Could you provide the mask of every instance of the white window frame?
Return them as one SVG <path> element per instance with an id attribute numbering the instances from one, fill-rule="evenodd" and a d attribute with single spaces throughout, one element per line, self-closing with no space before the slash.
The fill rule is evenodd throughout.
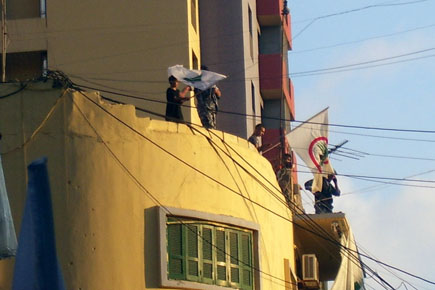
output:
<path id="1" fill-rule="evenodd" d="M 160 286 L 163 287 L 187 289 L 221 290 L 227 290 L 232 288 L 214 285 L 200 283 L 183 280 L 172 280 L 168 279 L 167 268 L 168 270 L 167 252 L 166 225 L 168 216 L 176 216 L 207 221 L 214 222 L 231 226 L 236 227 L 250 229 L 253 233 L 253 256 L 254 266 L 253 273 L 254 287 L 253 289 L 258 290 L 262 289 L 261 286 L 260 273 L 257 269 L 261 269 L 259 244 L 260 228 L 258 224 L 238 218 L 229 216 L 213 214 L 209 213 L 191 210 L 168 207 L 163 207 L 159 206 L 158 209 L 159 246 L 160 266 Z"/>

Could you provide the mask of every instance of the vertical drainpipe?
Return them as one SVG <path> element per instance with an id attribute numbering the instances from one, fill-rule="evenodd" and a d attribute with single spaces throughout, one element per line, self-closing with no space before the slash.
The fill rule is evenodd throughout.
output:
<path id="1" fill-rule="evenodd" d="M 7 39 L 6 22 L 6 0 L 2 0 L 1 2 L 2 8 L 2 17 L 1 21 L 2 31 L 2 82 L 4 83 L 6 80 L 6 43 Z"/>
<path id="2" fill-rule="evenodd" d="M 287 5 L 287 0 L 283 0 L 283 8 L 281 12 L 282 18 L 280 30 L 281 32 L 281 43 L 280 47 L 281 51 L 281 57 L 282 61 L 281 68 L 281 88 L 280 111 L 280 130 L 281 152 L 279 161 L 281 166 L 282 164 L 282 156 L 286 153 L 285 138 L 285 125 L 283 126 L 284 121 L 285 123 L 285 116 L 283 116 L 283 107 L 285 103 L 284 96 L 284 91 L 283 87 L 284 83 L 284 71 L 283 67 L 284 63 L 284 49 L 283 51 L 284 45 L 284 21 L 287 16 L 289 12 Z"/>

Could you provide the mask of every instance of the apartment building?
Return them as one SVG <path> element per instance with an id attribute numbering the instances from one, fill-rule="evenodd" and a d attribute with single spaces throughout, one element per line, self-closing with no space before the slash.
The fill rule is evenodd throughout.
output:
<path id="1" fill-rule="evenodd" d="M 133 106 L 105 105 L 110 111 L 147 136 L 155 138 L 169 149 L 191 161 L 208 173 L 216 172 L 224 184 L 233 184 L 243 196 L 233 197 L 223 185 L 217 185 L 197 172 L 193 173 L 167 156 L 163 157 L 142 140 L 118 124 L 113 128 L 103 125 L 112 121 L 89 104 L 81 103 L 85 111 L 115 145 L 115 151 L 134 169 L 134 173 L 150 192 L 159 192 L 158 199 L 164 206 L 145 200 L 146 193 L 131 184 L 125 185 L 128 174 L 112 163 L 112 156 L 102 147 L 89 124 L 73 103 L 62 105 L 64 114 L 58 115 L 37 142 L 17 153 L 7 153 L 30 137 L 61 92 L 40 84 L 26 89 L 3 104 L 0 124 L 6 146 L 1 147 L 10 192 L 18 192 L 11 200 L 15 220 L 19 220 L 25 197 L 25 167 L 32 159 L 44 154 L 48 155 L 54 182 L 55 221 L 59 244 L 64 247 L 59 254 L 67 282 L 72 288 L 95 289 L 183 288 L 218 289 L 225 287 L 248 289 L 319 289 L 321 282 L 335 279 L 343 259 L 336 245 L 325 251 L 319 250 L 317 237 L 308 235 L 292 224 L 295 213 L 284 207 L 279 198 L 270 199 L 270 190 L 276 190 L 274 171 L 279 168 L 282 154 L 290 150 L 284 134 L 291 129 L 289 121 L 295 118 L 293 85 L 289 76 L 287 53 L 291 48 L 291 17 L 284 0 L 190 0 L 106 1 L 99 3 L 92 1 L 40 0 L 7 0 L 7 34 L 6 79 L 13 83 L 1 85 L 6 95 L 18 88 L 15 80 L 23 81 L 41 76 L 46 69 L 63 71 L 73 82 L 100 94 L 148 111 L 135 110 Z M 227 75 L 227 79 L 219 83 L 222 93 L 216 133 L 242 153 L 243 159 L 237 160 L 254 166 L 274 189 L 265 189 L 239 170 L 232 159 L 222 163 L 222 159 L 201 137 L 186 126 L 161 121 L 166 106 L 167 67 L 180 63 L 188 68 L 197 69 L 203 64 L 211 70 Z M 183 253 L 172 264 L 163 258 L 167 250 L 164 245 L 165 225 L 174 229 L 176 235 L 189 236 L 181 229 L 186 217 L 198 229 L 226 237 L 233 234 L 250 243 L 251 271 L 226 261 L 217 261 L 217 255 L 209 261 Z M 315 215 L 315 224 L 309 225 L 324 228 L 336 241 L 350 240 L 351 230 L 343 214 Z M 278 145 L 264 155 L 268 162 L 245 140 L 261 121 L 267 130 L 262 142 Z M 0 261 L 0 289 L 8 289 L 13 268 L 11 261 Z M 186 121 L 200 125 L 193 99 L 182 108 Z M 189 263 L 200 265 L 187 276 L 177 273 L 166 276 L 165 268 L 175 270 L 177 262 L 186 275 Z M 231 280 L 231 271 L 243 273 L 237 279 L 249 278 L 244 285 Z M 283 221 L 270 212 L 260 210 L 259 204 L 287 218 Z M 77 102 L 82 96 L 68 91 L 68 96 Z M 295 194 L 299 190 L 296 171 L 293 176 Z M 131 270 L 131 275 L 119 277 L 124 268 Z M 308 262 L 312 275 L 304 274 L 304 267 Z M 197 276 L 208 268 L 212 276 Z M 90 99 L 100 102 L 99 97 L 89 92 Z M 168 181 L 167 176 L 172 172 L 178 178 Z M 305 260 L 306 255 L 315 255 L 317 259 Z M 160 237 L 160 242 L 151 239 L 154 234 Z M 339 225 L 338 230 L 331 230 L 331 225 Z M 36 99 L 28 103 L 26 95 Z M 57 136 L 54 144 L 48 136 Z M 117 256 L 127 248 L 127 255 Z"/>
<path id="2" fill-rule="evenodd" d="M 114 105 L 103 100 L 98 93 L 88 93 L 57 85 L 62 82 L 50 80 L 29 83 L 22 91 L 19 83 L 0 84 L 0 94 L 12 93 L 9 98 L 0 99 L 0 130 L 4 136 L 1 142 L 3 166 L 14 220 L 18 233 L 26 197 L 26 166 L 33 160 L 42 156 L 47 156 L 51 187 L 57 250 L 67 289 L 212 289 L 297 289 L 293 234 L 292 213 L 285 203 L 270 163 L 257 152 L 256 148 L 245 139 L 219 131 L 210 132 L 202 128 L 136 116 L 135 108 L 131 105 Z M 0 260 L 0 289 L 10 289 L 13 272 L 13 259 Z"/>
<path id="3" fill-rule="evenodd" d="M 98 89 L 122 102 L 129 103 L 159 114 L 164 114 L 166 102 L 165 92 L 168 85 L 167 67 L 177 64 L 193 69 L 198 69 L 200 64 L 198 0 L 187 1 L 155 0 L 146 1 L 132 0 L 127 2 L 110 0 L 102 2 L 86 1 L 15 0 L 7 2 L 7 30 L 8 34 L 6 68 L 6 80 L 25 80 L 40 76 L 44 69 L 59 70 L 68 75 L 75 83 L 88 86 L 89 90 Z M 186 120 L 199 123 L 193 99 L 183 109 Z M 123 97 L 118 94 L 128 95 L 134 97 Z M 162 118 L 154 115 L 153 118 Z"/>

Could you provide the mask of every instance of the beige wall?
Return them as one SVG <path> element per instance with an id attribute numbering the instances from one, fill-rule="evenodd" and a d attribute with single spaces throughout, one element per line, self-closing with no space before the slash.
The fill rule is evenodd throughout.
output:
<path id="1" fill-rule="evenodd" d="M 123 289 L 151 289 L 158 288 L 155 274 L 158 267 L 158 257 L 153 246 L 157 244 L 156 219 L 150 210 L 158 205 L 234 217 L 258 224 L 260 229 L 259 246 L 262 272 L 272 275 L 276 280 L 265 274 L 261 274 L 262 289 L 285 289 L 281 279 L 285 279 L 284 258 L 293 261 L 293 228 L 290 222 L 271 213 L 271 211 L 291 220 L 291 213 L 286 207 L 274 175 L 270 163 L 256 152 L 255 148 L 245 140 L 215 130 L 216 136 L 205 130 L 192 130 L 184 125 L 136 117 L 134 106 L 112 105 L 102 102 L 97 94 L 87 94 L 89 100 L 80 93 L 68 90 L 61 99 L 62 89 L 51 89 L 51 84 L 35 83 L 16 95 L 0 100 L 0 130 L 3 134 L 1 149 L 6 181 L 15 223 L 18 233 L 25 197 L 25 166 L 32 160 L 43 155 L 48 157 L 48 163 L 52 193 L 58 254 L 68 289 L 116 290 Z M 9 289 L 13 260 L 0 261 L 0 290 Z M 238 162 L 276 194 L 278 200 L 233 161 Z M 23 151 L 21 147 L 41 123 L 45 124 Z M 17 89 L 13 85 L 1 85 L 0 90 L 2 95 Z M 52 107 L 54 112 L 47 121 L 42 123 Z M 201 172 L 222 183 L 221 185 L 199 173 Z M 247 198 L 261 204 L 264 208 L 249 202 Z M 102 106 L 109 114 L 94 104 L 90 100 Z M 230 158 L 222 152 L 229 152 L 235 160 Z M 212 139 L 212 145 L 203 134 Z"/>
<path id="2" fill-rule="evenodd" d="M 256 1 L 252 0 L 200 0 L 201 44 L 201 55 L 203 63 L 207 64 L 210 69 L 228 75 L 228 79 L 218 84 L 222 91 L 222 97 L 219 103 L 221 111 L 234 112 L 240 114 L 227 114 L 222 112 L 218 114 L 218 129 L 227 132 L 246 138 L 252 134 L 255 124 L 261 123 L 261 102 L 258 65 L 258 27 L 256 13 Z M 255 103 L 255 114 L 252 108 L 252 101 L 251 81 L 254 85 Z M 252 10 L 252 27 L 249 26 L 248 7 Z M 251 44 L 250 29 L 252 33 L 252 54 L 251 51 Z M 252 114 L 259 118 L 251 118 Z"/>
<path id="3" fill-rule="evenodd" d="M 40 0 L 6 0 L 6 2 L 7 19 L 18 19 L 38 17 L 40 16 Z"/>
<path id="4" fill-rule="evenodd" d="M 7 52 L 15 52 L 47 50 L 49 69 L 62 71 L 71 77 L 75 82 L 92 87 L 133 95 L 141 98 L 159 101 L 155 102 L 119 97 L 121 101 L 161 114 L 165 114 L 166 89 L 169 85 L 167 78 L 167 67 L 180 63 L 186 67 L 192 67 L 192 51 L 194 51 L 200 63 L 199 36 L 191 24 L 191 0 L 165 0 L 89 1 L 47 0 L 47 19 L 33 18 L 8 21 L 10 44 Z M 185 120 L 200 123 L 195 109 L 183 108 Z M 193 100 L 186 105 L 194 106 Z"/>

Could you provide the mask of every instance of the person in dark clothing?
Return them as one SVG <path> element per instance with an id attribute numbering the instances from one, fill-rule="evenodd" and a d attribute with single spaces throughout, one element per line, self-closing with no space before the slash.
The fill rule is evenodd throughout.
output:
<path id="1" fill-rule="evenodd" d="M 293 164 L 292 155 L 288 154 L 284 154 L 283 159 L 283 165 L 284 165 L 277 173 L 277 177 L 278 183 L 284 196 L 289 208 L 293 209 L 294 207 L 293 196 L 293 185 L 292 174 Z"/>
<path id="2" fill-rule="evenodd" d="M 313 192 L 315 199 L 315 204 L 314 206 L 316 214 L 325 213 L 332 213 L 333 205 L 333 196 L 340 196 L 340 190 L 338 186 L 338 182 L 336 177 L 334 174 L 330 174 L 327 178 L 323 177 L 322 180 L 322 191 L 318 192 Z M 313 178 L 305 183 L 305 189 L 312 191 Z"/>
<path id="3" fill-rule="evenodd" d="M 259 138 L 260 138 L 264 135 L 266 130 L 263 124 L 260 123 L 255 126 L 255 129 L 253 133 L 248 139 L 248 141 L 254 145 L 256 147 L 259 152 L 263 150 L 265 146 L 262 146 L 261 147 Z"/>
<path id="4" fill-rule="evenodd" d="M 167 102 L 165 118 L 166 121 L 180 122 L 184 121 L 183 115 L 181 109 L 181 104 L 186 101 L 187 101 L 191 98 L 185 95 L 191 90 L 191 86 L 186 86 L 181 92 L 178 88 L 179 81 L 173 76 L 170 76 L 168 80 L 169 80 L 170 86 L 166 92 Z"/>
<path id="5" fill-rule="evenodd" d="M 205 128 L 210 129 L 216 129 L 216 117 L 218 109 L 218 101 L 221 96 L 221 92 L 219 88 L 215 85 L 205 90 L 195 89 L 195 94 L 197 101 L 197 110 L 202 124 Z M 208 70 L 208 66 L 201 66 L 201 70 Z"/>

